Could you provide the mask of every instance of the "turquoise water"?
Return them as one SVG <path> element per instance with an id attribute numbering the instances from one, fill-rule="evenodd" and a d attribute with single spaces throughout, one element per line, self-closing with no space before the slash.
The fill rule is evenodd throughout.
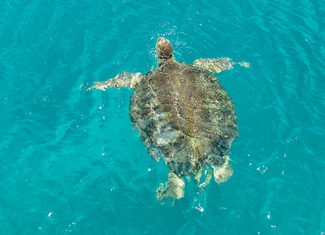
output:
<path id="1" fill-rule="evenodd" d="M 84 0 L 80 1 L 40 0 L 5 0 L 0 2 L 0 219 L 0 234 L 325 234 L 325 146 L 325 2 L 321 0 L 303 1 L 168 1 L 116 1 Z M 236 61 L 249 61 L 252 68 L 237 67 L 217 75 L 234 102 L 238 118 L 239 136 L 233 145 L 230 156 L 234 174 L 227 182 L 219 185 L 212 181 L 204 194 L 188 182 L 184 197 L 173 206 L 156 203 L 155 189 L 167 179 L 167 166 L 162 162 L 157 163 L 150 157 L 132 125 L 128 113 L 129 98 L 133 94 L 129 89 L 85 92 L 94 81 L 103 81 L 123 71 L 147 73 L 155 62 L 154 52 L 155 42 L 160 35 L 173 42 L 176 60 L 192 63 L 196 58 L 229 57 Z"/>

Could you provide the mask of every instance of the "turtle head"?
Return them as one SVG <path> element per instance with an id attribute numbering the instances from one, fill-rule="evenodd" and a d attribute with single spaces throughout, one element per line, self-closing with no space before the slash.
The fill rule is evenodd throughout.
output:
<path id="1" fill-rule="evenodd" d="M 156 44 L 156 49 L 160 60 L 161 59 L 169 59 L 173 57 L 173 49 L 171 44 L 169 40 L 168 40 L 163 37 L 159 37 Z"/>

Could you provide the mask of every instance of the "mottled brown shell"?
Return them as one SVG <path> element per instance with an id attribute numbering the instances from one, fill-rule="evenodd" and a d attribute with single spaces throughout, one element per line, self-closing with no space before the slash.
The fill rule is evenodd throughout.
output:
<path id="1" fill-rule="evenodd" d="M 233 103 L 219 80 L 208 71 L 170 59 L 160 64 L 158 68 L 152 73 L 145 76 L 141 83 L 136 86 L 130 101 L 130 112 L 131 120 L 135 126 L 139 129 L 139 133 L 151 156 L 158 161 L 161 156 L 174 172 L 181 175 L 186 175 L 190 173 L 196 173 L 199 169 L 211 166 L 219 166 L 223 165 L 232 144 L 238 134 L 236 113 L 235 112 Z"/>

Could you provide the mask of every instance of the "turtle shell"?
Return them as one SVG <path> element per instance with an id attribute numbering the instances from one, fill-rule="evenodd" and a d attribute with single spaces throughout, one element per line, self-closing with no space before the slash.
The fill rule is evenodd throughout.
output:
<path id="1" fill-rule="evenodd" d="M 160 65 L 153 73 L 148 73 L 141 82 L 135 88 L 130 101 L 130 114 L 132 123 L 139 129 L 139 134 L 142 138 L 143 142 L 148 148 L 149 153 L 157 162 L 161 157 L 177 175 L 186 175 L 190 173 L 195 173 L 202 168 L 207 168 L 211 166 L 222 166 L 225 162 L 232 143 L 238 135 L 237 119 L 233 103 L 224 88 L 216 77 L 206 70 L 170 59 Z"/>

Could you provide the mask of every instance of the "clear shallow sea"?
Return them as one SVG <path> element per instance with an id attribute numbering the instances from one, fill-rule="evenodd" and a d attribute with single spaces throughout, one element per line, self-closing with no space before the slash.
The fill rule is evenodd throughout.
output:
<path id="1" fill-rule="evenodd" d="M 0 234 L 325 234 L 325 4 L 324 0 L 300 1 L 206 1 L 126 1 L 84 0 L 80 1 L 42 0 L 2 0 L 0 4 Z M 249 61 L 252 68 L 237 67 L 217 75 L 234 102 L 238 118 L 239 136 L 233 145 L 230 156 L 234 174 L 228 182 L 218 185 L 212 181 L 205 193 L 198 193 L 196 188 L 187 183 L 185 197 L 172 206 L 157 203 L 155 197 L 156 188 L 167 179 L 167 166 L 162 162 L 157 163 L 150 157 L 132 125 L 128 113 L 128 105 L 132 91 L 127 89 L 85 92 L 94 81 L 103 81 L 123 71 L 147 73 L 155 62 L 154 52 L 155 42 L 159 36 L 164 36 L 172 42 L 177 60 L 192 63 L 196 58 L 229 57 L 236 61 Z"/>

